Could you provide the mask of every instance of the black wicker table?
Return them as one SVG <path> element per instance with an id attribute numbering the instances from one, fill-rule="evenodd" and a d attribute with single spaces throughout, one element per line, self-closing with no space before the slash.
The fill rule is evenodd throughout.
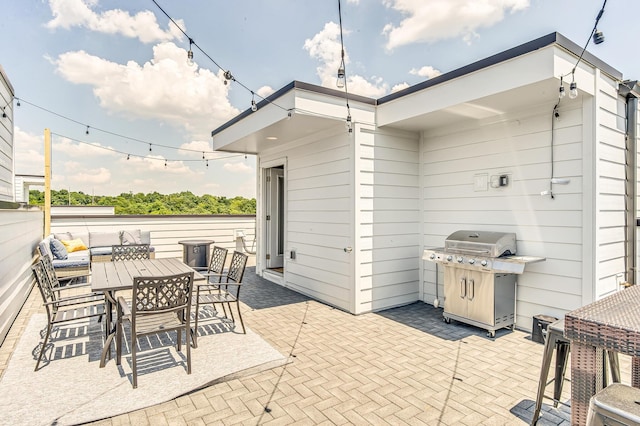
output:
<path id="1" fill-rule="evenodd" d="M 633 286 L 570 312 L 565 317 L 565 336 L 571 341 L 571 425 L 586 425 L 590 398 L 603 387 L 603 350 L 608 350 L 632 356 L 632 364 L 631 385 L 640 389 L 640 286 Z"/>

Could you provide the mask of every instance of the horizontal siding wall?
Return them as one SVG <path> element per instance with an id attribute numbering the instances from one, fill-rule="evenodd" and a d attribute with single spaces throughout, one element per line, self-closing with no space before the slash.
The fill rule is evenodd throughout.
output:
<path id="1" fill-rule="evenodd" d="M 6 80 L 3 72 L 0 72 L 0 104 L 4 107 L 2 112 L 6 113 L 6 117 L 0 117 L 0 200 L 5 201 L 14 201 L 13 181 L 14 177 L 13 117 L 13 92 L 10 83 Z"/>
<path id="2" fill-rule="evenodd" d="M 596 248 L 596 279 L 594 297 L 598 299 L 621 289 L 620 283 L 625 281 L 625 246 L 626 236 L 625 232 L 626 216 L 625 194 L 626 186 L 626 103 L 624 98 L 617 96 L 617 83 L 601 75 L 598 86 L 599 94 L 596 105 L 597 126 L 596 131 L 596 156 L 597 160 L 596 171 L 597 176 L 596 187 Z"/>
<path id="3" fill-rule="evenodd" d="M 128 216 L 114 215 L 106 216 L 52 216 L 51 233 L 72 232 L 107 232 L 132 229 L 150 230 L 151 244 L 155 249 L 156 258 L 183 257 L 183 247 L 177 241 L 195 239 L 205 239 L 215 241 L 215 245 L 221 246 L 231 250 L 243 250 L 241 241 L 235 239 L 235 230 L 242 230 L 246 236 L 245 240 L 251 252 L 255 237 L 255 215 L 191 215 L 187 216 L 171 215 Z"/>
<path id="4" fill-rule="evenodd" d="M 295 250 L 297 258 L 291 259 L 285 254 L 285 285 L 294 290 L 352 313 L 353 288 L 352 267 L 353 254 L 345 252 L 344 248 L 352 246 L 353 203 L 352 151 L 351 139 L 342 127 L 339 131 L 311 137 L 287 147 L 285 152 L 267 153 L 261 156 L 261 163 L 286 155 L 287 162 L 286 179 L 286 220 L 285 253 Z"/>
<path id="5" fill-rule="evenodd" d="M 554 185 L 555 200 L 540 193 L 548 189 L 551 175 L 550 152 L 552 104 L 507 118 L 500 123 L 484 124 L 462 123 L 454 128 L 443 129 L 423 135 L 422 164 L 423 169 L 424 225 L 423 243 L 425 247 L 442 247 L 447 236 L 454 231 L 463 229 L 508 232 L 516 232 L 518 254 L 546 257 L 547 261 L 528 265 L 525 274 L 518 276 L 517 311 L 517 324 L 519 328 L 530 329 L 533 315 L 541 313 L 560 317 L 566 311 L 580 306 L 582 295 L 582 247 L 583 241 L 582 196 L 582 110 L 579 101 L 563 104 L 560 118 L 555 123 L 554 176 L 572 179 L 569 185 Z M 431 303 L 436 297 L 436 264 L 424 261 L 422 300 Z M 491 188 L 491 178 L 507 174 L 509 182 L 506 187 Z M 443 301 L 443 272 L 441 267 L 437 278 L 439 302 Z M 478 185 L 486 179 L 487 185 Z"/>
<path id="6" fill-rule="evenodd" d="M 356 271 L 358 275 L 356 287 L 356 313 L 380 310 L 413 302 L 419 300 L 420 236 L 419 135 L 363 130 L 357 134 L 359 154 L 359 188 L 357 192 L 359 210 L 359 242 L 358 247 L 360 264 Z"/>
<path id="7" fill-rule="evenodd" d="M 0 258 L 0 345 L 4 340 L 8 331 L 30 293 L 34 283 L 31 267 L 36 258 L 36 246 L 43 236 L 43 213 L 38 209 L 32 210 L 0 210 Z"/>

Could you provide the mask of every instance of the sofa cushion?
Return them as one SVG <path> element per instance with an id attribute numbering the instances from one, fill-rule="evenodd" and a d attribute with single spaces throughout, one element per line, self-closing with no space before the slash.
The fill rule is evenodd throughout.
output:
<path id="1" fill-rule="evenodd" d="M 143 244 L 141 236 L 141 229 L 135 229 L 133 230 L 124 230 L 120 232 L 122 244 L 124 245 L 137 244 Z"/>
<path id="2" fill-rule="evenodd" d="M 90 240 L 90 248 L 99 247 L 110 247 L 113 245 L 121 245 L 119 232 L 90 232 L 89 238 Z"/>
<path id="3" fill-rule="evenodd" d="M 104 246 L 102 247 L 92 247 L 90 248 L 90 252 L 91 256 L 96 256 L 111 255 L 112 253 L 112 246 Z"/>
<path id="4" fill-rule="evenodd" d="M 68 253 L 65 247 L 62 243 L 62 242 L 58 240 L 55 238 L 51 238 L 50 241 L 50 246 L 51 252 L 56 259 L 64 260 L 68 258 Z"/>
<path id="5" fill-rule="evenodd" d="M 48 237 L 40 241 L 38 245 L 39 251 L 42 256 L 48 256 L 53 261 L 54 257 L 51 251 L 50 244 L 51 239 L 52 238 Z"/>
<path id="6" fill-rule="evenodd" d="M 60 268 L 83 267 L 90 265 L 90 258 L 89 249 L 80 251 L 69 253 L 68 258 L 64 260 L 59 259 L 55 259 L 51 262 L 56 269 Z"/>
<path id="7" fill-rule="evenodd" d="M 61 241 L 64 240 L 71 240 L 72 238 L 71 233 L 67 232 L 62 232 L 64 233 L 54 233 L 55 240 L 56 239 Z"/>
<path id="8" fill-rule="evenodd" d="M 70 238 L 67 240 L 73 240 L 80 239 L 86 247 L 90 247 L 90 243 L 89 234 L 88 232 L 70 232 Z"/>
<path id="9" fill-rule="evenodd" d="M 68 253 L 70 253 L 88 249 L 88 248 L 81 239 L 74 239 L 70 240 L 63 240 L 61 241 L 62 243 L 65 247 Z"/>

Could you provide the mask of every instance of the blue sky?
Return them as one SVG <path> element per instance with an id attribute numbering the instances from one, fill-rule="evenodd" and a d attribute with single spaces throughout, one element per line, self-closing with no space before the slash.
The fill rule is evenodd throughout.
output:
<path id="1" fill-rule="evenodd" d="M 236 83 L 225 85 L 219 67 L 194 47 L 194 66 L 187 65 L 188 40 L 151 1 L 61 0 L 2 0 L 0 28 L 6 39 L 0 46 L 0 63 L 21 100 L 21 107 L 14 105 L 16 174 L 44 174 L 43 133 L 46 127 L 53 132 L 52 187 L 109 196 L 131 191 L 168 193 L 188 190 L 198 194 L 255 197 L 255 158 L 211 152 L 210 132 L 251 105 L 252 93 Z M 377 98 L 558 30 L 581 47 L 586 43 L 603 0 L 341 0 L 349 92 Z M 207 0 L 157 1 L 205 53 L 254 93 L 265 96 L 294 80 L 335 88 L 335 75 L 340 59 L 338 0 L 239 0 L 223 2 Z M 636 48 L 640 30 L 628 18 L 638 7 L 637 0 L 609 0 L 598 27 L 606 36 L 603 45 L 590 44 L 588 50 L 633 80 L 640 78 L 640 60 Z"/>

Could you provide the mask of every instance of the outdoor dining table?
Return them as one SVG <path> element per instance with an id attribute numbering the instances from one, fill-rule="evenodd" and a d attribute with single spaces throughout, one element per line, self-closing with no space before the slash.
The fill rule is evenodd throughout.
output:
<path id="1" fill-rule="evenodd" d="M 571 348 L 571 425 L 586 425 L 590 398 L 603 387 L 603 351 L 608 350 L 632 356 L 631 386 L 640 388 L 640 286 L 633 286 L 570 312 L 565 317 L 565 337 L 570 340 Z"/>
<path id="2" fill-rule="evenodd" d="M 111 314 L 116 303 L 115 292 L 123 290 L 131 290 L 133 286 L 133 278 L 142 276 L 149 277 L 157 277 L 194 272 L 194 281 L 206 279 L 205 277 L 177 258 L 159 258 L 127 261 L 107 262 L 98 262 L 92 263 L 91 290 L 105 293 L 106 329 L 107 333 L 100 363 L 101 368 L 105 366 L 106 359 L 110 354 L 111 343 L 115 336 L 116 328 L 111 319 Z"/>

